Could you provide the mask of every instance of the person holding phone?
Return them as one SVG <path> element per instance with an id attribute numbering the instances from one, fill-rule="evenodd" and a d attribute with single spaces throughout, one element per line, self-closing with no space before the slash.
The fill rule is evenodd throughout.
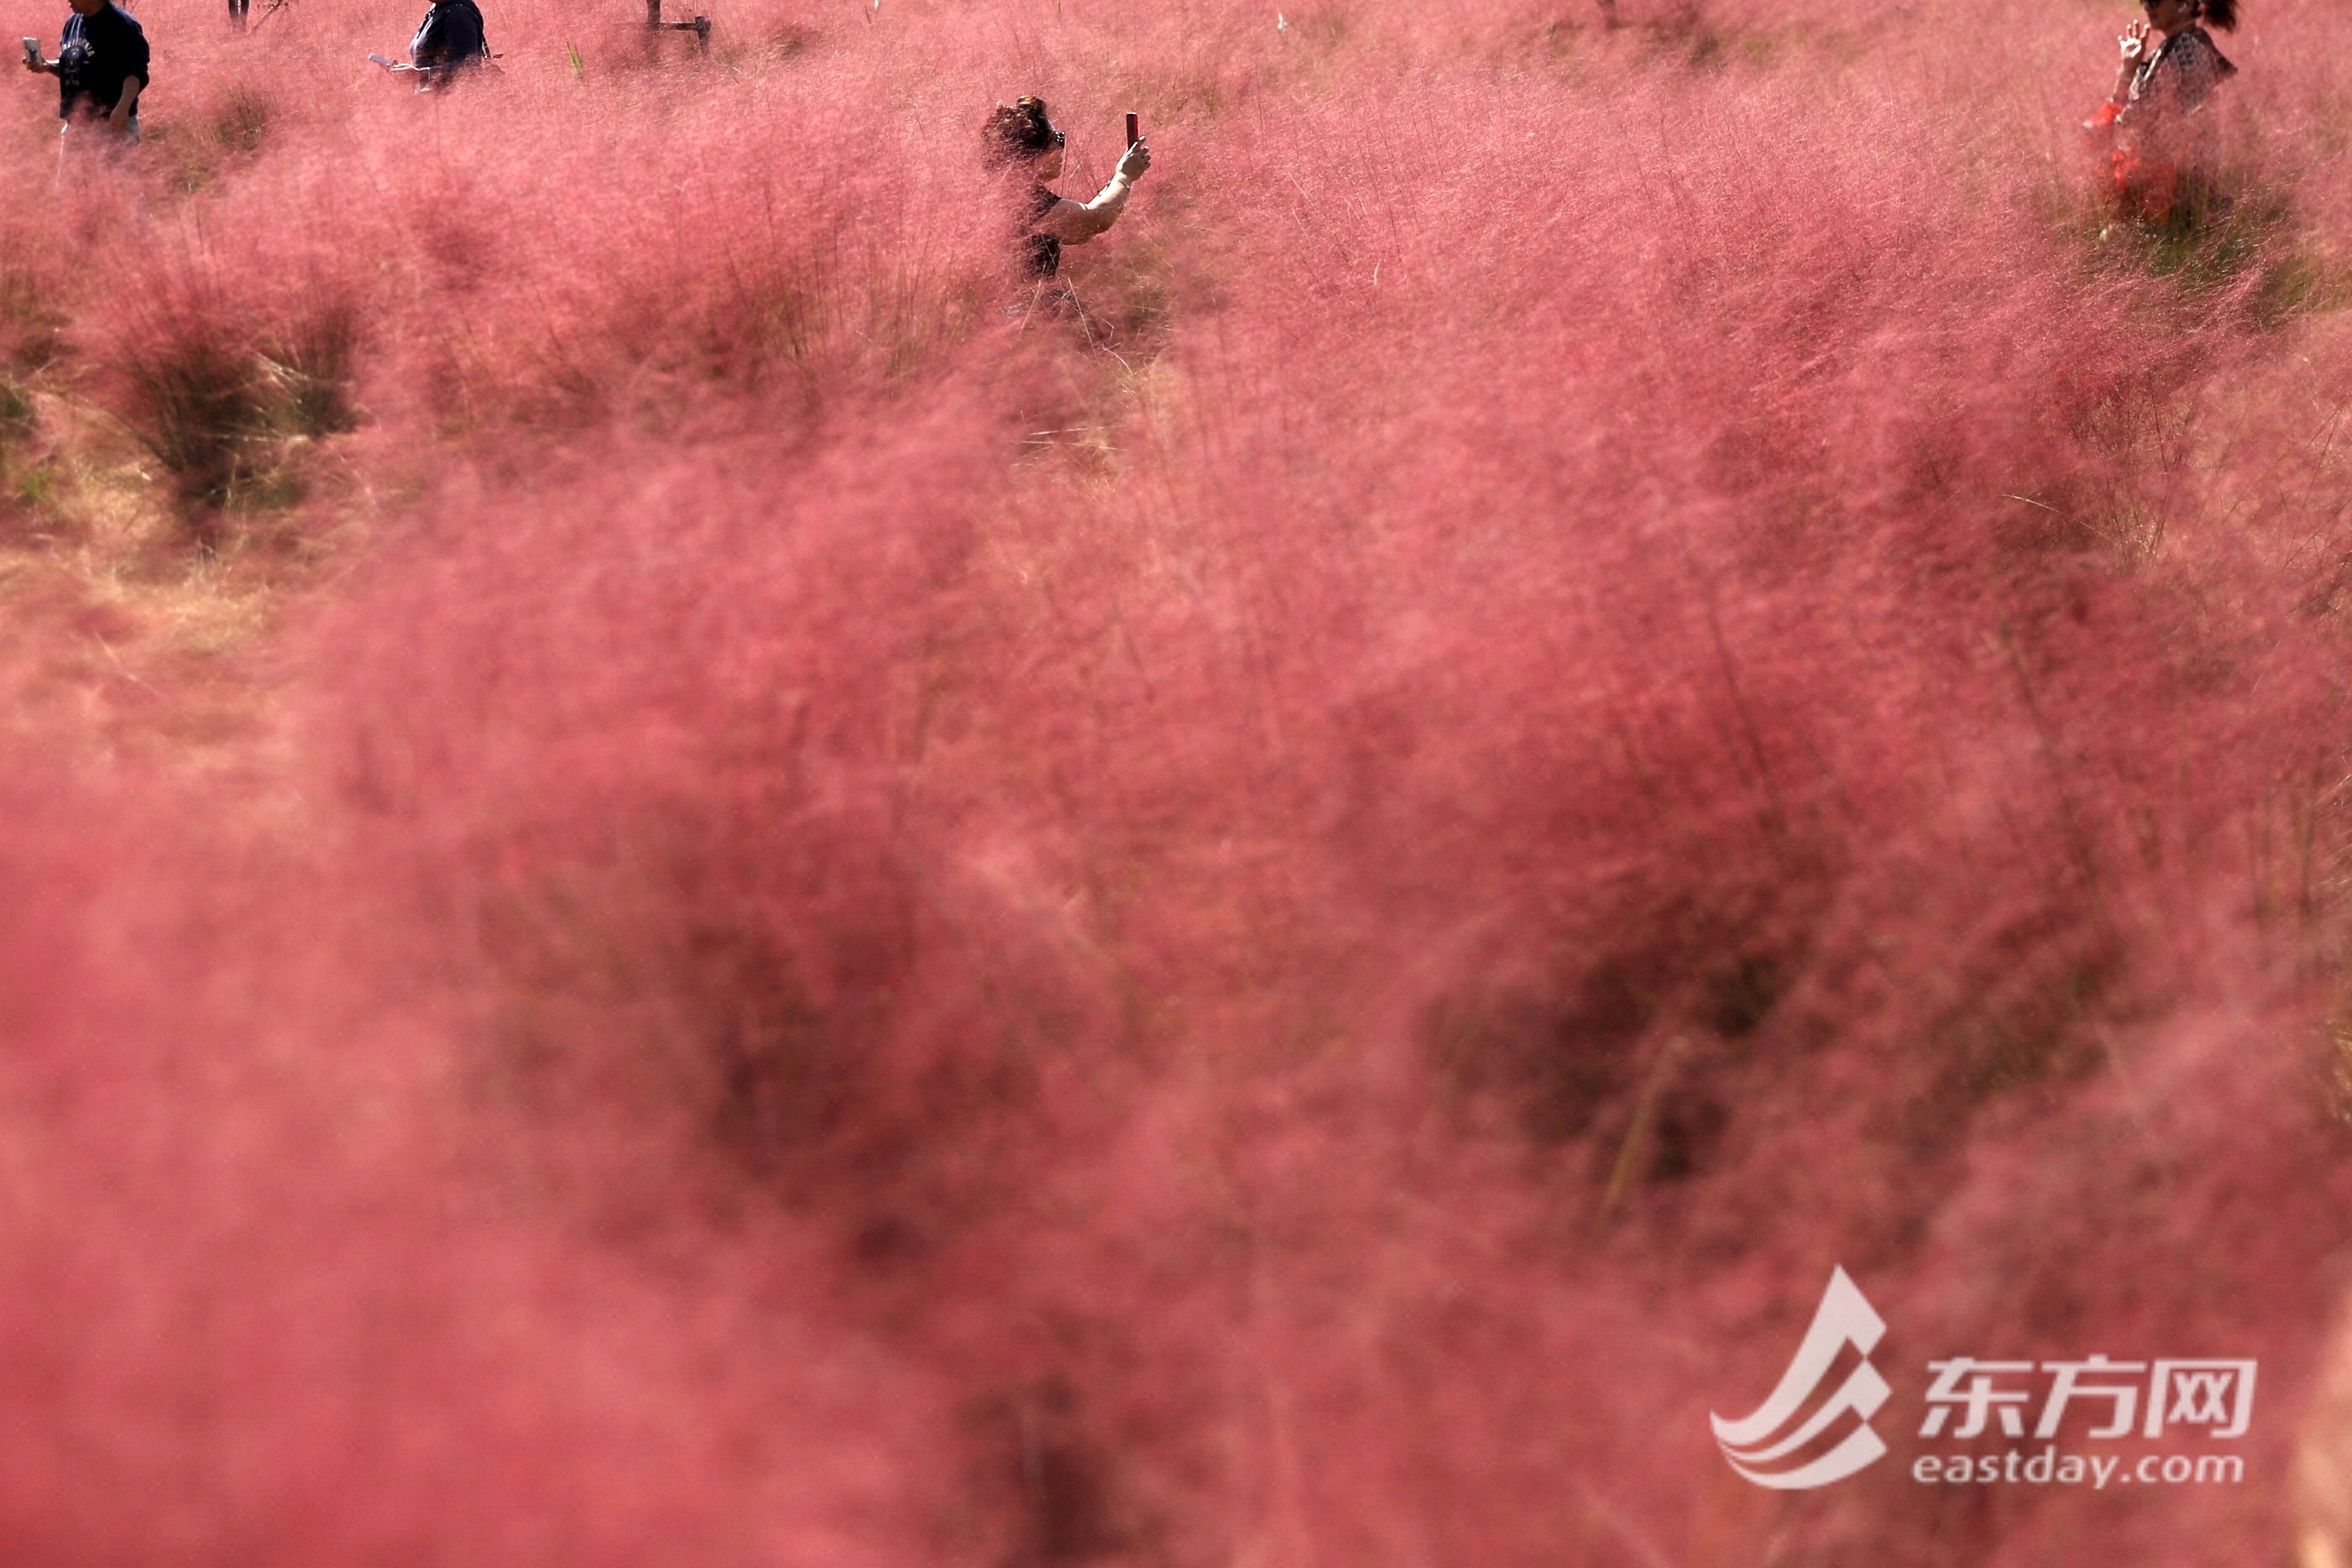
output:
<path id="1" fill-rule="evenodd" d="M 1023 196 L 1024 253 L 1028 273 L 1042 280 L 1058 275 L 1063 246 L 1084 244 L 1111 227 L 1123 211 L 1132 184 L 1151 166 L 1149 145 L 1139 137 L 1125 151 L 1109 183 L 1090 201 L 1082 203 L 1060 196 L 1049 187 L 1062 176 L 1066 134 L 1052 124 L 1043 100 L 1029 94 L 1011 105 L 998 103 L 983 129 L 986 157 L 992 169 L 1019 169 L 1031 182 Z"/>
<path id="2" fill-rule="evenodd" d="M 2210 99 L 2238 68 L 2218 49 L 2205 23 L 2231 31 L 2238 24 L 2238 0 L 2143 0 L 2144 19 L 2132 22 L 2118 39 L 2122 61 L 2109 99 L 2086 128 L 2112 138 L 2112 164 L 2118 199 L 2131 216 L 2160 222 L 2201 212 L 2213 197 L 2211 166 L 2216 160 L 2215 124 L 2207 110 Z"/>
<path id="3" fill-rule="evenodd" d="M 82 145 L 118 148 L 136 144 L 139 139 L 138 105 L 149 84 L 150 49 L 140 23 L 111 0 L 68 0 L 72 12 L 64 27 L 58 58 L 44 60 L 37 40 L 26 40 L 26 69 L 59 78 L 62 157 Z"/>

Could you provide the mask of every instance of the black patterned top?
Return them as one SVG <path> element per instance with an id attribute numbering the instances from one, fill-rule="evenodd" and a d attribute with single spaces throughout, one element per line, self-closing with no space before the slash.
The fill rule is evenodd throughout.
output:
<path id="1" fill-rule="evenodd" d="M 1062 246 L 1061 238 L 1048 234 L 1032 231 L 1024 238 L 1025 256 L 1030 271 L 1036 277 L 1050 278 L 1057 275 Z M 1031 224 L 1040 222 L 1062 199 L 1043 184 L 1032 184 L 1024 220 Z"/>
<path id="2" fill-rule="evenodd" d="M 2161 47 L 2139 64 L 2129 85 L 2127 100 L 2116 122 L 2122 125 L 2145 124 L 2157 118 L 2192 111 L 2201 106 L 2220 84 L 2237 72 L 2233 64 L 2224 58 L 2205 28 L 2195 25 L 2170 35 Z"/>

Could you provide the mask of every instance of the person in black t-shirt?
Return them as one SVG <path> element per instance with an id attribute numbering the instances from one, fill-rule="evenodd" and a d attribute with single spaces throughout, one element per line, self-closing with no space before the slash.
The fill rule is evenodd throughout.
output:
<path id="1" fill-rule="evenodd" d="M 436 0 L 410 46 L 411 63 L 423 76 L 418 90 L 437 90 L 483 63 L 488 57 L 482 16 L 474 0 Z"/>
<path id="2" fill-rule="evenodd" d="M 1110 227 L 1122 212 L 1131 185 L 1151 164 L 1148 145 L 1139 140 L 1127 149 L 1111 180 L 1093 200 L 1084 204 L 1060 196 L 1048 187 L 1062 174 L 1066 134 L 1053 126 L 1041 99 L 1025 95 L 1013 105 L 998 104 L 983 129 L 988 161 L 996 169 L 1021 165 L 1033 184 L 1021 199 L 1024 254 L 1028 272 L 1038 279 L 1058 275 L 1063 245 L 1082 245 Z"/>
<path id="3" fill-rule="evenodd" d="M 66 24 L 57 60 L 26 59 L 27 69 L 58 77 L 60 89 L 59 114 L 68 145 L 81 137 L 99 137 L 118 145 L 136 143 L 139 135 L 138 103 L 149 82 L 150 49 L 140 23 L 110 0 L 68 0 L 73 13 Z"/>

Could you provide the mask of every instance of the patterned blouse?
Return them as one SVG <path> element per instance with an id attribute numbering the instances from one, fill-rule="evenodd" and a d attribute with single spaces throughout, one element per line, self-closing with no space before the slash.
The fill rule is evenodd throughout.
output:
<path id="1" fill-rule="evenodd" d="M 2139 64 L 2129 85 L 2127 100 L 2116 122 L 2121 126 L 2143 125 L 2161 118 L 2192 111 L 2200 107 L 2220 84 L 2237 72 L 2234 65 L 2223 57 L 2204 27 L 2193 25 L 2169 36 L 2160 48 Z"/>

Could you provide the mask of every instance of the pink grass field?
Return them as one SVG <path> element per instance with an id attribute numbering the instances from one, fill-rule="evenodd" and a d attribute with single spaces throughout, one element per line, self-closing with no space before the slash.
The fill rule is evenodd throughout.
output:
<path id="1" fill-rule="evenodd" d="M 56 184 L 54 84 L 16 72 L 0 139 L 0 1563 L 950 1568 L 1935 1568 L 2352 1563 L 2352 14 L 2334 0 L 2248 0 L 2224 106 L 2233 207 L 2186 247 L 2111 219 L 2082 121 L 2108 89 L 2125 5 L 1749 0 L 705 0 L 713 39 L 646 41 L 635 0 L 485 0 L 501 76 L 425 98 L 365 61 L 403 51 L 419 5 L 293 0 L 238 37 L 215 4 L 143 0 L 157 65 L 134 157 Z M 2237 1485 L 1919 1485 L 1930 1358 L 2260 1358 Z M 1707 1426 L 1763 1400 L 1839 1266 L 1885 1316 L 1888 1461 L 1820 1491 L 1766 1490 L 1731 1470 Z M 1070 131 L 1071 195 L 1106 178 L 1133 109 L 1156 156 L 1119 226 L 1066 263 L 1092 329 L 1022 300 L 976 131 L 990 104 L 1028 90 Z M 14 3 L 53 51 L 64 15 Z"/>

